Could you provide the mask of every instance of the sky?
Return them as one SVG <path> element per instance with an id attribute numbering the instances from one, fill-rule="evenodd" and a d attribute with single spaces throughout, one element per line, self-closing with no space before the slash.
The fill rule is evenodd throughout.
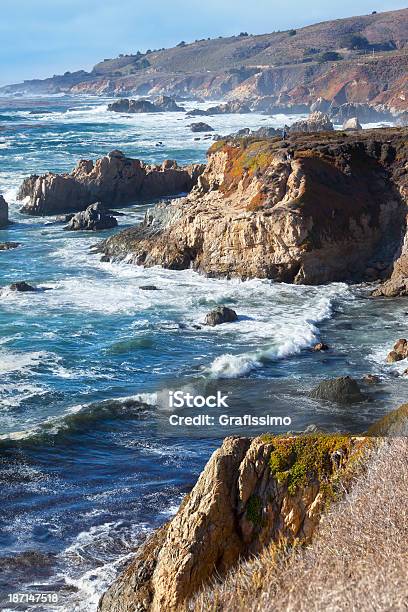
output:
<path id="1" fill-rule="evenodd" d="M 407 6 L 406 0 L 344 0 L 340 3 L 331 3 L 326 0 L 174 0 L 170 2 L 166 0 L 0 0 L 0 85 L 19 82 L 25 79 L 42 78 L 79 69 L 88 70 L 101 59 L 142 50 L 173 46 L 182 40 L 187 42 L 202 38 L 233 35 L 243 31 L 255 34 L 300 27 L 313 23 L 330 19 L 403 8 Z"/>

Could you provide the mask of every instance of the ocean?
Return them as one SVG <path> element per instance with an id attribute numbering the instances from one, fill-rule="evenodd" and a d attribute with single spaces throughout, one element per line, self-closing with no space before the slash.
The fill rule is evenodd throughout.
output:
<path id="1" fill-rule="evenodd" d="M 191 271 L 169 271 L 157 267 L 146 270 L 126 263 L 104 263 L 88 249 L 112 233 L 65 232 L 52 217 L 33 218 L 20 214 L 16 194 L 22 179 L 31 174 L 70 171 L 79 159 L 95 159 L 116 148 L 152 164 L 175 158 L 181 164 L 204 161 L 210 141 L 188 130 L 190 120 L 182 113 L 126 115 L 107 112 L 108 99 L 56 97 L 0 99 L 0 192 L 10 204 L 10 216 L 14 223 L 0 232 L 0 241 L 21 242 L 19 249 L 0 252 L 0 565 L 1 606 L 5 610 L 56 610 L 93 612 L 100 596 L 130 558 L 141 539 L 174 514 L 184 494 L 191 489 L 207 460 L 227 434 L 253 435 L 257 430 L 228 427 L 190 433 L 184 429 L 170 431 L 157 395 L 169 389 L 208 388 L 234 393 L 236 413 L 291 415 L 293 430 L 301 430 L 312 424 L 331 430 L 364 431 L 368 424 L 405 400 L 407 380 L 400 376 L 406 365 L 385 363 L 386 354 L 398 338 L 406 336 L 407 299 L 371 300 L 369 285 L 351 286 L 341 283 L 313 287 L 285 285 L 257 279 L 249 281 L 210 279 Z M 323 379 L 347 374 L 361 379 L 366 374 L 379 374 L 382 383 L 369 389 L 367 401 L 350 407 L 326 405 L 310 399 L 306 393 Z M 280 126 L 300 118 L 296 116 L 220 115 L 206 119 L 220 135 L 245 127 Z M 206 313 L 221 303 L 237 310 L 239 321 L 210 329 L 202 325 Z M 9 604 L 8 593 L 41 593 L 49 591 L 58 592 L 59 604 Z M 120 209 L 119 230 L 140 222 L 150 204 L 143 202 Z M 50 290 L 29 295 L 9 291 L 9 284 L 22 280 Z M 330 345 L 330 352 L 314 353 L 309 348 L 321 340 Z M 141 291 L 140 285 L 157 285 L 159 291 Z"/>

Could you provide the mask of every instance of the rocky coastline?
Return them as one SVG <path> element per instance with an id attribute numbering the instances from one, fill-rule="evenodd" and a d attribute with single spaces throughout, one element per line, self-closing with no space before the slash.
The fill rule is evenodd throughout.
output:
<path id="1" fill-rule="evenodd" d="M 284 142 L 281 137 L 260 140 L 252 137 L 220 141 L 210 148 L 206 168 L 187 197 L 156 206 L 147 213 L 143 223 L 112 236 L 98 247 L 104 256 L 116 260 L 125 259 L 139 265 L 150 266 L 159 265 L 173 269 L 192 268 L 209 276 L 249 278 L 257 277 L 298 284 L 319 284 L 334 281 L 358 282 L 384 280 L 404 272 L 401 267 L 405 259 L 406 214 L 408 181 L 406 170 L 408 132 L 405 127 L 347 132 L 328 132 L 308 134 L 290 134 Z"/>

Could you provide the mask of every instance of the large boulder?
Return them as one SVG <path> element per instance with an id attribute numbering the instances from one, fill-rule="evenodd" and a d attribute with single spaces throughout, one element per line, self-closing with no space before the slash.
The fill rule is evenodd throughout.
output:
<path id="1" fill-rule="evenodd" d="M 237 314 L 234 310 L 224 306 L 218 306 L 206 315 L 204 324 L 210 326 L 214 326 L 225 323 L 232 322 L 236 321 L 238 318 Z"/>
<path id="2" fill-rule="evenodd" d="M 361 130 L 363 129 L 357 117 L 353 117 L 351 118 L 346 120 L 343 124 L 342 129 L 346 131 L 353 130 Z"/>
<path id="3" fill-rule="evenodd" d="M 0 195 L 0 228 L 7 226 L 9 222 L 8 215 L 8 205 L 6 201 L 2 195 Z"/>
<path id="4" fill-rule="evenodd" d="M 348 376 L 323 381 L 309 393 L 311 398 L 330 401 L 338 403 L 352 403 L 361 401 L 365 399 L 357 382 L 352 378 Z"/>
<path id="5" fill-rule="evenodd" d="M 387 363 L 392 363 L 404 360 L 404 359 L 408 358 L 408 339 L 399 339 L 394 346 L 392 351 L 388 354 L 387 359 Z"/>
<path id="6" fill-rule="evenodd" d="M 174 99 L 168 96 L 162 95 L 156 99 L 154 103 L 156 107 L 160 110 L 164 112 L 184 112 L 186 109 L 178 105 L 177 104 Z"/>
<path id="7" fill-rule="evenodd" d="M 284 437 L 263 436 L 252 440 L 248 438 L 227 438 L 220 449 L 213 454 L 192 491 L 183 501 L 178 512 L 172 520 L 152 534 L 138 550 L 129 566 L 101 598 L 98 608 L 99 612 L 178 612 L 185 609 L 185 602 L 206 583 L 223 576 L 241 560 L 257 554 L 268 544 L 284 541 L 288 545 L 295 541 L 299 544 L 308 543 L 317 526 L 328 497 L 336 491 L 335 480 L 340 480 L 351 456 L 364 445 L 364 440 L 343 436 L 322 436 L 316 435 Z"/>
<path id="8" fill-rule="evenodd" d="M 85 211 L 75 214 L 64 229 L 69 230 L 88 230 L 95 231 L 108 229 L 116 227 L 118 224 L 117 219 L 112 215 L 110 211 L 103 206 L 99 201 L 89 206 Z"/>
<path id="9" fill-rule="evenodd" d="M 175 195 L 185 192 L 189 192 L 196 183 L 199 175 L 204 171 L 204 165 L 196 164 L 185 167 L 178 167 L 175 161 L 166 160 L 161 166 L 147 165 L 137 159 L 128 158 L 120 151 L 115 150 L 95 162 L 87 160 L 81 160 L 70 174 L 59 174 L 49 173 L 43 176 L 33 175 L 23 181 L 16 198 L 24 201 L 22 212 L 33 215 L 59 214 L 72 211 L 74 212 L 84 210 L 90 205 L 97 202 L 108 208 L 158 197 Z"/>
<path id="10" fill-rule="evenodd" d="M 316 132 L 333 131 L 334 129 L 332 122 L 330 120 L 328 115 L 323 113 L 319 111 L 315 111 L 310 114 L 308 118 L 304 120 L 300 120 L 292 124 L 292 125 L 289 129 L 290 133 L 309 132 Z"/>

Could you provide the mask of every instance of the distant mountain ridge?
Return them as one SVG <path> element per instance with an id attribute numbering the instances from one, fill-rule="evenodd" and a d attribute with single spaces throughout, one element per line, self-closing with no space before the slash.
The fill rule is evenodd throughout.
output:
<path id="1" fill-rule="evenodd" d="M 235 37 L 201 40 L 190 43 L 182 41 L 174 48 L 135 53 L 101 61 L 89 72 L 79 71 L 41 80 L 32 80 L 19 84 L 6 86 L 0 89 L 1 94 L 61 93 L 129 96 L 133 95 L 152 96 L 160 94 L 208 99 L 224 97 L 242 99 L 272 96 L 288 104 L 307 104 L 320 97 L 339 102 L 367 102 L 373 105 L 381 105 L 394 112 L 406 111 L 408 106 L 408 9 L 323 22 L 299 29 L 260 35 L 249 35 L 244 32 Z"/>

